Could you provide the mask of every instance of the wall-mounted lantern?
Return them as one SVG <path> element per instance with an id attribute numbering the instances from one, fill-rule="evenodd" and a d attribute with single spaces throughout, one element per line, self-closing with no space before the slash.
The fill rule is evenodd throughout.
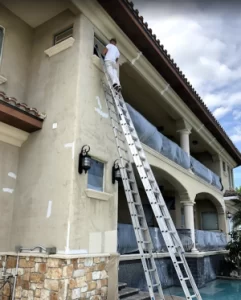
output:
<path id="1" fill-rule="evenodd" d="M 90 169 L 91 165 L 91 156 L 88 154 L 90 150 L 90 147 L 88 145 L 84 145 L 81 150 L 81 153 L 79 155 L 79 163 L 78 170 L 79 174 L 82 174 L 83 170 L 86 174 L 89 169 Z"/>
<path id="2" fill-rule="evenodd" d="M 230 219 L 232 218 L 232 214 L 229 212 L 227 212 L 227 218 Z"/>
<path id="3" fill-rule="evenodd" d="M 119 160 L 116 160 L 113 165 L 112 170 L 112 183 L 115 184 L 115 180 L 116 181 L 120 182 L 122 179 L 119 165 L 117 161 Z"/>

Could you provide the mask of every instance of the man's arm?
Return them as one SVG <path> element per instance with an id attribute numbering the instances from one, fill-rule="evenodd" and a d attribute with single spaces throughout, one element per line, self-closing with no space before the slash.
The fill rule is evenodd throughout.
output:
<path id="1" fill-rule="evenodd" d="M 102 55 L 105 56 L 108 51 L 107 47 L 106 49 L 105 47 L 103 51 L 102 50 Z"/>

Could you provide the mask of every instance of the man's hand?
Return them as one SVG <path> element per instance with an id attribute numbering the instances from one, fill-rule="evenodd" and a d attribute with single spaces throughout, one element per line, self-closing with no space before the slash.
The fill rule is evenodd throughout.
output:
<path id="1" fill-rule="evenodd" d="M 105 47 L 103 51 L 102 50 L 102 55 L 105 56 L 108 51 L 107 47 L 106 49 Z"/>

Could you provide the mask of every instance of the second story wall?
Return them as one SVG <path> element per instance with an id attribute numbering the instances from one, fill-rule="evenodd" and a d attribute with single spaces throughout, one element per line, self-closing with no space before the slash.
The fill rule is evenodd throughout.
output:
<path id="1" fill-rule="evenodd" d="M 32 45 L 33 29 L 23 21 L 11 12 L 6 8 L 0 4 L 0 27 L 4 27 L 4 34 L 3 41 L 2 54 L 0 60 L 0 75 L 7 79 L 7 81 L 0 85 L 0 90 L 5 92 L 9 96 L 17 98 L 21 102 L 25 102 L 25 92 L 31 54 Z"/>

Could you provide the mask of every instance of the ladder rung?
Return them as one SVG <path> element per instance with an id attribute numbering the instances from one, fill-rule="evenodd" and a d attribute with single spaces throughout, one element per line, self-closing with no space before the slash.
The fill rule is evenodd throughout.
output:
<path id="1" fill-rule="evenodd" d="M 144 167 L 144 170 L 147 172 L 151 171 L 150 170 L 150 168 L 148 167 Z"/>
<path id="2" fill-rule="evenodd" d="M 186 277 L 182 279 L 185 281 L 189 280 L 189 277 Z"/>
<path id="3" fill-rule="evenodd" d="M 156 287 L 160 285 L 160 283 L 157 283 L 152 285 L 154 287 Z"/>
<path id="4" fill-rule="evenodd" d="M 140 203 L 134 202 L 133 201 L 134 205 L 138 206 L 142 206 L 142 204 Z"/>
<path id="5" fill-rule="evenodd" d="M 126 149 L 120 146 L 117 147 L 126 153 L 128 152 Z"/>
<path id="6" fill-rule="evenodd" d="M 178 261 L 175 263 L 180 264 L 184 264 L 184 262 L 182 261 Z"/>
<path id="7" fill-rule="evenodd" d="M 137 214 L 136 216 L 139 218 L 143 218 L 145 216 Z"/>
<path id="8" fill-rule="evenodd" d="M 140 229 L 144 231 L 148 230 L 148 228 L 146 227 L 140 227 Z"/>
<path id="9" fill-rule="evenodd" d="M 153 194 L 159 194 L 161 193 L 157 190 L 152 191 L 155 193 Z"/>
<path id="10" fill-rule="evenodd" d="M 114 129 L 118 132 L 122 134 L 123 134 L 122 130 L 121 130 L 115 126 L 113 126 L 113 130 Z"/>
<path id="11" fill-rule="evenodd" d="M 134 135 L 132 135 L 133 140 L 136 141 L 139 139 Z"/>
<path id="12" fill-rule="evenodd" d="M 150 244 L 152 242 L 150 241 L 143 241 L 144 244 Z"/>
<path id="13" fill-rule="evenodd" d="M 192 295 L 188 298 L 194 299 L 192 298 L 197 298 L 197 295 Z"/>
<path id="14" fill-rule="evenodd" d="M 137 150 L 140 151 L 142 150 L 142 147 L 138 145 L 135 145 Z"/>
<path id="15" fill-rule="evenodd" d="M 147 160 L 146 159 L 144 156 L 140 155 L 140 159 L 143 161 Z"/>
<path id="16" fill-rule="evenodd" d="M 149 272 L 155 272 L 157 270 L 154 268 L 152 269 L 148 269 Z"/>
<path id="17" fill-rule="evenodd" d="M 120 158 L 128 162 L 129 163 L 130 163 L 129 159 L 121 156 Z"/>
<path id="18" fill-rule="evenodd" d="M 131 190 L 132 194 L 138 194 L 138 192 L 133 190 Z"/>
<path id="19" fill-rule="evenodd" d="M 131 179 L 128 178 L 128 181 L 131 183 L 135 183 L 135 181 Z"/>
<path id="20" fill-rule="evenodd" d="M 109 112 L 110 112 L 116 116 L 118 116 L 118 114 L 116 113 L 117 112 L 109 108 Z"/>

